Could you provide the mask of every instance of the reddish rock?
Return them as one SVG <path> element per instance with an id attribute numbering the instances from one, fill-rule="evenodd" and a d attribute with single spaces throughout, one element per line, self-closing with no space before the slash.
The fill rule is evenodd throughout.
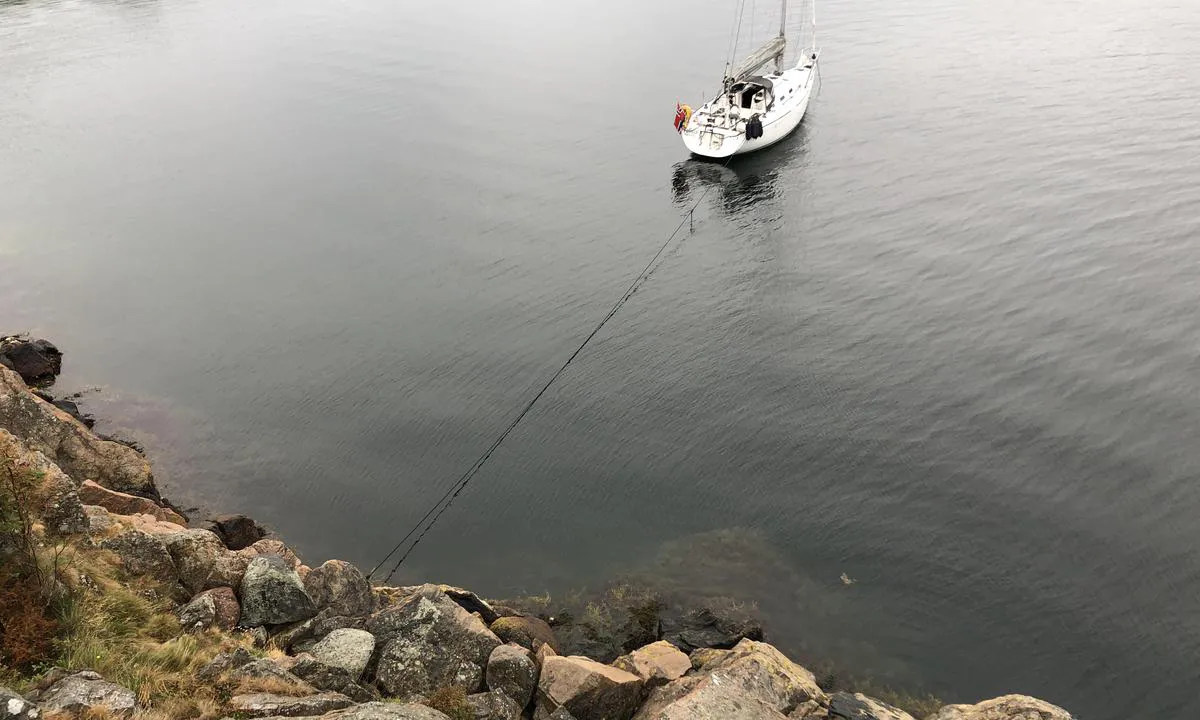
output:
<path id="1" fill-rule="evenodd" d="M 150 515 L 160 521 L 169 522 L 182 527 L 186 527 L 186 521 L 183 517 L 171 510 L 160 506 L 150 499 L 107 489 L 90 480 L 84 480 L 78 491 L 80 499 L 84 504 L 101 506 L 113 513 L 121 515 Z"/>
<path id="2" fill-rule="evenodd" d="M 231 631 L 236 628 L 240 619 L 241 610 L 239 602 L 233 589 L 229 587 L 219 587 L 204 591 L 197 596 L 207 596 L 212 598 L 216 611 L 214 624 L 222 630 Z"/>

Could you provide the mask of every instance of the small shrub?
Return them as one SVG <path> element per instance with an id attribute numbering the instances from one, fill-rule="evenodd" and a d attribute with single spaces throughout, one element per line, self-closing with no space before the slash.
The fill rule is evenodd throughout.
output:
<path id="1" fill-rule="evenodd" d="M 448 716 L 452 720 L 474 720 L 474 714 L 466 699 L 466 694 L 463 688 L 455 686 L 450 686 L 437 689 L 424 701 L 425 705 L 439 711 Z"/>

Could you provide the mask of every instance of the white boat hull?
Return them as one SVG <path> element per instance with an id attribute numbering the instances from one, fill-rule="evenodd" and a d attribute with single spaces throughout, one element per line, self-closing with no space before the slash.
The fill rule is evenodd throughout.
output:
<path id="1" fill-rule="evenodd" d="M 774 104 L 761 116 L 762 135 L 752 139 L 747 138 L 745 117 L 733 123 L 726 118 L 714 118 L 713 111 L 723 104 L 723 97 L 719 97 L 698 109 L 680 134 L 688 150 L 698 156 L 720 159 L 764 149 L 784 139 L 799 126 L 807 110 L 816 79 L 816 59 L 812 58 L 807 64 L 768 77 L 773 82 L 776 93 Z"/>

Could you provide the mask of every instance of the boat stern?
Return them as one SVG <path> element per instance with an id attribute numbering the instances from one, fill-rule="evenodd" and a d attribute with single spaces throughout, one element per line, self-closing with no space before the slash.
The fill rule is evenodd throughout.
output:
<path id="1" fill-rule="evenodd" d="M 707 124 L 701 125 L 695 123 L 681 131 L 681 136 L 687 149 L 695 155 L 704 157 L 722 159 L 736 154 L 747 141 L 744 133 Z"/>

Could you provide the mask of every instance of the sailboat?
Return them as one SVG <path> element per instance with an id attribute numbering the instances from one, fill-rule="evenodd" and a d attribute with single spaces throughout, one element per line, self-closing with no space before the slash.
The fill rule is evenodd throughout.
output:
<path id="1" fill-rule="evenodd" d="M 689 106 L 677 104 L 675 126 L 688 150 L 699 156 L 719 159 L 763 149 L 783 139 L 799 125 L 807 109 L 817 75 L 817 65 L 820 52 L 816 44 L 815 29 L 816 25 L 815 4 L 813 0 L 811 42 L 799 55 L 795 66 L 785 67 L 788 0 L 781 0 L 780 33 L 735 66 L 727 62 L 722 92 L 693 112 Z M 758 74 L 762 68 L 774 61 L 774 73 Z M 734 36 L 734 49 L 741 24 L 739 16 Z"/>

